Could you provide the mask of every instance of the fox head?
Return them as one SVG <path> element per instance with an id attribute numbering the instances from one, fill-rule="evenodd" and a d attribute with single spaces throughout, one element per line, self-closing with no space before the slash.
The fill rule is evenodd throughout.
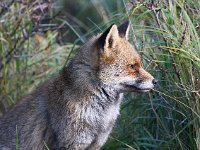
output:
<path id="1" fill-rule="evenodd" d="M 97 43 L 99 51 L 99 70 L 98 75 L 100 79 L 103 83 L 116 89 L 122 92 L 129 91 L 147 91 L 153 88 L 156 83 L 156 81 L 151 74 L 146 71 L 142 68 L 140 56 L 129 42 L 128 39 L 129 26 L 129 22 L 127 21 L 118 27 L 114 24 L 112 25 L 103 33 L 100 36 L 97 40 Z"/>

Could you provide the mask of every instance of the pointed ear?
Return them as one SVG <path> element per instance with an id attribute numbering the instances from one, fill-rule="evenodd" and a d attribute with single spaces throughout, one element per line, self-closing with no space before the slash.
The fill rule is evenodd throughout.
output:
<path id="1" fill-rule="evenodd" d="M 102 48 L 114 48 L 116 45 L 119 39 L 119 35 L 117 27 L 114 23 L 113 25 L 112 25 L 102 34 L 98 40 L 98 45 Z"/>
<path id="2" fill-rule="evenodd" d="M 125 21 L 125 22 L 121 24 L 118 28 L 119 34 L 119 36 L 126 39 L 127 41 L 128 39 L 129 30 L 130 26 L 130 22 L 129 21 Z"/>

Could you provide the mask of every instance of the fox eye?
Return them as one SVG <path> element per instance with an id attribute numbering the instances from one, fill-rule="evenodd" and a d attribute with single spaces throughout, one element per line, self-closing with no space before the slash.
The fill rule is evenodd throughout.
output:
<path id="1" fill-rule="evenodd" d="M 128 64 L 128 67 L 131 69 L 135 69 L 135 65 L 133 64 Z"/>

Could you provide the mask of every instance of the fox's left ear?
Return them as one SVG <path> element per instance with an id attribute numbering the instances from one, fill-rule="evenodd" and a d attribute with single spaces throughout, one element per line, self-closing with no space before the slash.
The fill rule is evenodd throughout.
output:
<path id="1" fill-rule="evenodd" d="M 127 41 L 128 39 L 128 37 L 130 25 L 130 21 L 125 21 L 125 22 L 121 24 L 118 28 L 119 36 L 126 39 Z"/>
<path id="2" fill-rule="evenodd" d="M 106 50 L 108 48 L 115 48 L 115 47 L 117 44 L 119 39 L 119 35 L 117 27 L 114 23 L 113 25 L 112 25 L 99 37 L 98 41 L 98 45 Z"/>

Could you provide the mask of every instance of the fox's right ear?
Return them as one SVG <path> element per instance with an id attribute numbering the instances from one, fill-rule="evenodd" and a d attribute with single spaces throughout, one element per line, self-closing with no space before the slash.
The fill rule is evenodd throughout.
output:
<path id="1" fill-rule="evenodd" d="M 126 39 L 127 40 L 128 40 L 128 36 L 130 27 L 130 22 L 129 21 L 125 21 L 125 22 L 121 24 L 118 28 L 119 34 L 119 36 Z"/>
<path id="2" fill-rule="evenodd" d="M 119 35 L 117 27 L 114 23 L 113 25 L 112 25 L 99 37 L 98 42 L 98 46 L 100 46 L 100 47 L 105 49 L 106 48 L 114 48 L 116 45 L 119 39 Z"/>

